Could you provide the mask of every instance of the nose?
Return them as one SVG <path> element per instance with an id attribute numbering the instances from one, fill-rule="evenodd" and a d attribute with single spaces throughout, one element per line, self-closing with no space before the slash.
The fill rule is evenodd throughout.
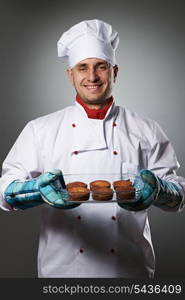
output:
<path id="1" fill-rule="evenodd" d="M 93 68 L 88 70 L 88 74 L 87 77 L 88 81 L 93 82 L 95 82 L 99 80 L 99 76 L 97 70 Z"/>

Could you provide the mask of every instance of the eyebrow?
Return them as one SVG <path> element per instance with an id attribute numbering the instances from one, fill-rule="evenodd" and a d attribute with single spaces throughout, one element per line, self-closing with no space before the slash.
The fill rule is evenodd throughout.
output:
<path id="1" fill-rule="evenodd" d="M 103 64 L 104 64 L 109 66 L 109 63 L 107 62 L 98 62 L 94 65 L 95 67 Z M 86 63 L 81 63 L 76 66 L 78 67 L 85 67 L 89 65 Z"/>
<path id="2" fill-rule="evenodd" d="M 83 64 L 78 64 L 77 67 L 83 67 L 88 65 L 85 63 L 81 63 Z"/>

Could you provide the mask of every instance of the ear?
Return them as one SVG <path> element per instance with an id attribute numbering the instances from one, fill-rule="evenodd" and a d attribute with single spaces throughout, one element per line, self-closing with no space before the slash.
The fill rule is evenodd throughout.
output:
<path id="1" fill-rule="evenodd" d="M 67 74 L 68 78 L 72 85 L 74 85 L 73 74 L 73 70 L 71 69 L 67 69 Z"/>
<path id="2" fill-rule="evenodd" d="M 113 68 L 114 76 L 114 84 L 116 82 L 117 74 L 118 74 L 118 70 L 119 70 L 117 65 L 116 64 Z"/>

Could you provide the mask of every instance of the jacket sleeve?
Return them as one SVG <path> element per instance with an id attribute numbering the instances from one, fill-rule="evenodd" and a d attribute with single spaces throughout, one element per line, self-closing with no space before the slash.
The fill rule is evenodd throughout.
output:
<path id="1" fill-rule="evenodd" d="M 181 211 L 185 204 L 185 178 L 177 175 L 176 172 L 179 169 L 180 165 L 177 160 L 177 158 L 172 144 L 166 135 L 157 123 L 155 121 L 153 131 L 153 141 L 150 153 L 148 156 L 148 169 L 154 172 L 158 176 L 163 179 L 167 181 L 172 182 L 179 188 L 183 196 L 182 201 L 177 203 L 176 203 L 174 199 L 174 203 L 169 201 L 166 202 L 166 205 L 159 207 L 164 210 L 171 211 Z"/>
<path id="2" fill-rule="evenodd" d="M 30 121 L 25 127 L 17 139 L 4 161 L 2 167 L 2 174 L 0 180 L 0 208 L 6 211 L 17 210 L 12 208 L 4 199 L 4 192 L 7 187 L 12 181 L 17 180 L 24 180 L 34 178 L 42 173 L 41 162 L 39 155 L 39 148 L 36 135 L 36 131 L 34 127 L 33 121 Z"/>

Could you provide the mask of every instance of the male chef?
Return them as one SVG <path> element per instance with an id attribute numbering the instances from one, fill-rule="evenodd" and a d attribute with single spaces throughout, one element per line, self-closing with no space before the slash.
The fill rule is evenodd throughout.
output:
<path id="1" fill-rule="evenodd" d="M 118 71 L 116 63 L 115 52 L 119 42 L 118 33 L 108 24 L 100 20 L 87 20 L 77 24 L 64 33 L 58 41 L 58 56 L 68 63 L 68 76 L 77 93 L 74 105 L 28 122 L 16 141 L 3 163 L 2 174 L 0 181 L 0 201 L 2 209 L 10 211 L 30 208 L 38 205 L 42 206 L 42 222 L 39 245 L 38 258 L 38 277 L 93 277 L 154 278 L 155 260 L 147 214 L 148 208 L 153 205 L 167 211 L 181 211 L 184 205 L 185 179 L 176 175 L 176 171 L 179 167 L 174 150 L 169 140 L 157 123 L 151 120 L 143 118 L 125 108 L 117 106 L 112 94 Z M 69 203 L 64 174 L 96 174 L 138 174 L 142 183 L 139 195 L 134 202 L 86 203 Z M 132 183 L 137 187 L 138 182 Z"/>

